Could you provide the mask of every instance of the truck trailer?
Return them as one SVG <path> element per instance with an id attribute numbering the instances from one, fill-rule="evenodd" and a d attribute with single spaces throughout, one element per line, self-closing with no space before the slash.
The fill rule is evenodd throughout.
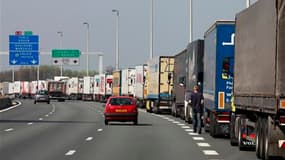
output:
<path id="1" fill-rule="evenodd" d="M 82 100 L 88 100 L 92 101 L 93 100 L 94 88 L 94 77 L 86 76 L 84 77 L 83 78 L 83 91 Z"/>
<path id="2" fill-rule="evenodd" d="M 166 111 L 171 112 L 171 104 L 173 100 L 172 91 L 173 93 L 173 79 L 174 61 L 175 61 L 173 56 L 159 56 L 148 61 L 147 66 L 148 64 L 148 73 L 147 79 L 148 77 L 146 104 L 146 108 L 147 112 L 151 112 L 158 113 L 162 111 Z"/>
<path id="3" fill-rule="evenodd" d="M 121 74 L 121 95 L 128 96 L 134 96 L 135 80 L 135 69 L 133 68 L 128 68 L 126 69 L 122 69 Z"/>
<path id="4" fill-rule="evenodd" d="M 199 86 L 201 93 L 203 90 L 203 66 L 204 44 L 204 40 L 196 40 L 189 44 L 186 49 L 176 55 L 175 54 L 174 77 L 173 92 L 174 100 L 172 106 L 172 115 L 179 116 L 187 122 L 192 122 L 192 107 L 188 103 L 189 97 L 195 85 Z"/>
<path id="5" fill-rule="evenodd" d="M 205 32 L 204 47 L 204 56 L 203 93 L 204 97 L 205 119 L 205 130 L 210 132 L 210 135 L 214 137 L 221 136 L 228 136 L 229 134 L 230 113 L 231 105 L 231 100 L 233 84 L 233 74 L 234 51 L 235 21 L 217 21 Z"/>
<path id="6" fill-rule="evenodd" d="M 135 76 L 134 97 L 137 99 L 138 107 L 142 108 L 145 107 L 145 91 L 146 93 L 145 82 L 147 69 L 147 65 L 145 64 L 141 65 L 139 65 L 135 67 Z"/>
<path id="7" fill-rule="evenodd" d="M 240 149 L 244 149 L 248 147 L 255 147 L 257 157 L 265 160 L 280 157 L 285 158 L 285 69 L 285 6 L 285 1 L 281 0 L 259 0 L 254 4 L 236 15 L 235 57 L 234 72 L 234 79 L 233 102 L 231 124 L 231 144 L 238 144 Z"/>
<path id="8" fill-rule="evenodd" d="M 117 71 L 113 71 L 113 79 L 112 94 L 114 96 L 120 96 L 121 94 L 121 70 L 115 70 Z"/>

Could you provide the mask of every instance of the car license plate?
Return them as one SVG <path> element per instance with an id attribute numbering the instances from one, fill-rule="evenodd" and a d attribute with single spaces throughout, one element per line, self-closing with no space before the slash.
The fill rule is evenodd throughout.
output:
<path id="1" fill-rule="evenodd" d="M 119 112 L 127 112 L 127 110 L 125 109 L 117 109 L 114 111 Z"/>

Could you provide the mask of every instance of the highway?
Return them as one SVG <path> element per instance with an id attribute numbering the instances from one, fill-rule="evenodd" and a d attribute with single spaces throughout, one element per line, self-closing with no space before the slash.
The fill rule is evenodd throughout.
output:
<path id="1" fill-rule="evenodd" d="M 187 160 L 191 159 L 196 160 L 253 160 L 257 159 L 254 151 L 239 151 L 237 147 L 232 147 L 227 138 L 212 138 L 209 134 L 204 132 L 200 135 L 193 133 L 192 126 L 185 123 L 181 120 L 165 114 L 156 115 L 140 110 L 139 115 L 139 124 L 136 126 L 131 123 L 124 123 L 114 122 L 107 126 L 104 125 L 103 108 L 102 104 L 94 102 L 72 101 L 60 102 L 52 101 L 51 104 L 42 103 L 34 104 L 32 100 L 21 100 L 22 105 L 13 109 L 0 113 L 0 155 L 1 159 L 12 160 L 62 160 L 66 159 L 71 160 L 109 160 L 113 159 L 122 160 L 175 160 Z"/>

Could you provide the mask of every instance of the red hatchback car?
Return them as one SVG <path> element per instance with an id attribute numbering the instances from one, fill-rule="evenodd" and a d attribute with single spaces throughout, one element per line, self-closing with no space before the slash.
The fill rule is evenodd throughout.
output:
<path id="1" fill-rule="evenodd" d="M 138 122 L 138 112 L 136 104 L 136 100 L 132 97 L 126 96 L 111 96 L 107 101 L 104 112 L 105 118 L 105 125 L 108 125 L 109 121 L 119 121 L 123 122 L 128 121 L 133 121 L 136 126 Z"/>

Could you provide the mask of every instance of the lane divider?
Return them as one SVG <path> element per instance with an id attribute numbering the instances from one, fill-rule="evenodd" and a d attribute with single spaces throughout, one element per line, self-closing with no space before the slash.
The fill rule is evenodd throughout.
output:
<path id="1" fill-rule="evenodd" d="M 70 150 L 64 155 L 69 156 L 73 155 L 76 151 L 77 150 Z"/>
<path id="2" fill-rule="evenodd" d="M 93 137 L 90 137 L 86 138 L 86 141 L 90 141 L 93 140 Z"/>
<path id="3" fill-rule="evenodd" d="M 31 122 L 29 123 L 26 124 L 28 125 L 32 125 L 34 123 Z"/>
<path id="4" fill-rule="evenodd" d="M 3 131 L 7 132 L 10 132 L 14 130 L 13 128 L 10 128 Z"/>
<path id="5" fill-rule="evenodd" d="M 0 109 L 0 113 L 13 109 L 23 104 L 19 101 L 16 101 L 18 104 L 14 106 L 1 110 Z"/>

